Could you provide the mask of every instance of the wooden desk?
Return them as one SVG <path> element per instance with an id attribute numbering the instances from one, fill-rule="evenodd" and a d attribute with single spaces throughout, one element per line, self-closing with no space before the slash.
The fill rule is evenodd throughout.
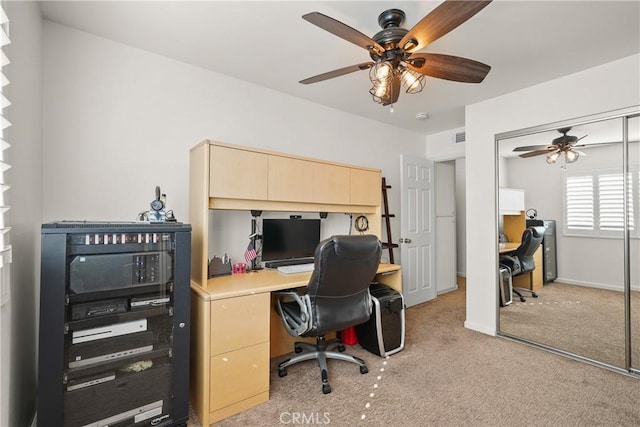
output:
<path id="1" fill-rule="evenodd" d="M 508 242 L 506 243 L 499 243 L 499 253 L 502 254 L 512 252 L 516 250 L 519 247 L 520 243 L 512 242 Z"/>
<path id="2" fill-rule="evenodd" d="M 535 291 L 542 289 L 543 285 L 542 250 L 542 246 L 540 246 L 534 254 L 535 269 L 528 273 L 513 277 L 512 282 L 513 286 L 526 288 Z M 499 243 L 499 254 L 504 254 L 515 251 L 520 246 L 520 242 L 508 242 L 506 243 Z"/>
<path id="3" fill-rule="evenodd" d="M 289 336 L 273 308 L 272 291 L 306 286 L 312 273 L 284 274 L 274 270 L 261 270 L 255 273 L 225 276 L 208 280 L 205 288 L 191 281 L 191 342 L 190 401 L 203 427 L 263 402 L 269 399 L 269 377 L 270 359 L 292 351 L 294 341 L 301 339 Z M 388 285 L 400 292 L 403 288 L 400 265 L 381 264 L 374 280 Z"/>

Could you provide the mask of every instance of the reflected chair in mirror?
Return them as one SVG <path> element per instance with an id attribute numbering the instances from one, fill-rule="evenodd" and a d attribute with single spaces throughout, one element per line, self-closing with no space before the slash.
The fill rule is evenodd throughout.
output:
<path id="1" fill-rule="evenodd" d="M 276 308 L 290 336 L 316 337 L 316 345 L 296 341 L 294 347 L 295 355 L 279 364 L 278 373 L 281 378 L 287 375 L 287 367 L 306 360 L 317 360 L 320 369 L 323 394 L 331 393 L 331 388 L 328 381 L 327 359 L 337 359 L 354 363 L 359 365 L 360 373 L 364 374 L 368 372 L 365 362 L 360 358 L 343 353 L 344 347 L 340 340 L 325 340 L 325 334 L 363 323 L 368 320 L 372 312 L 373 303 L 369 291 L 369 287 L 376 274 L 379 265 L 382 249 L 379 239 L 373 235 L 355 235 L 351 236 L 334 236 L 319 243 L 314 254 L 314 269 L 304 294 L 299 294 L 295 289 L 276 292 Z"/>
<path id="2" fill-rule="evenodd" d="M 521 292 L 529 292 L 535 298 L 539 297 L 533 290 L 533 279 L 532 272 L 536 267 L 534 259 L 534 255 L 540 246 L 542 242 L 545 230 L 543 226 L 532 226 L 525 229 L 522 235 L 521 243 L 514 252 L 507 254 L 501 254 L 499 258 L 500 267 L 508 268 L 511 277 L 515 277 L 529 272 L 529 283 L 530 289 L 519 287 L 512 287 L 513 292 L 520 297 L 520 302 L 526 302 Z"/>

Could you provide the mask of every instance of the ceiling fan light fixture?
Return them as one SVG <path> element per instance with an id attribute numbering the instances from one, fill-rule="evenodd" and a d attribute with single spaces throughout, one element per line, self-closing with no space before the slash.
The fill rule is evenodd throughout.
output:
<path id="1" fill-rule="evenodd" d="M 547 156 L 546 161 L 549 165 L 550 164 L 556 163 L 560 155 L 559 152 L 555 151 L 557 152 L 552 153 Z"/>
<path id="2" fill-rule="evenodd" d="M 378 103 L 383 103 L 390 95 L 391 83 L 394 71 L 392 65 L 388 62 L 385 61 L 374 64 L 370 69 L 369 76 L 373 86 L 369 91 L 372 96 L 374 101 Z"/>
<path id="3" fill-rule="evenodd" d="M 372 95 L 374 102 L 382 104 L 389 96 L 389 85 L 379 84 L 371 88 L 368 92 Z"/>
<path id="4" fill-rule="evenodd" d="M 579 159 L 579 153 L 573 150 L 569 149 L 570 150 L 565 151 L 564 156 L 565 154 L 565 161 L 568 163 L 572 163 Z"/>
<path id="5" fill-rule="evenodd" d="M 402 82 L 405 87 L 407 93 L 411 94 L 415 94 L 421 92 L 425 85 L 425 76 L 421 74 L 407 68 L 401 65 L 400 68 L 401 72 L 401 76 Z"/>
<path id="6" fill-rule="evenodd" d="M 392 64 L 386 61 L 382 61 L 373 65 L 370 69 L 370 74 L 369 72 L 371 82 L 375 85 L 381 83 L 388 84 L 391 80 L 393 73 L 393 68 Z"/>

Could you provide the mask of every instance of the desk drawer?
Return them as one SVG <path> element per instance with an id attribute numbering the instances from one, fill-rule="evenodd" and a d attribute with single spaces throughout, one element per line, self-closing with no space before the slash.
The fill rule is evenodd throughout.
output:
<path id="1" fill-rule="evenodd" d="M 251 346 L 260 343 L 269 341 L 269 331 L 270 293 L 258 294 L 212 301 L 211 306 L 211 356 Z"/>
<path id="2" fill-rule="evenodd" d="M 210 404 L 210 411 L 215 411 L 265 392 L 269 391 L 269 343 L 265 342 L 257 345 L 220 355 L 212 356 L 211 361 Z"/>

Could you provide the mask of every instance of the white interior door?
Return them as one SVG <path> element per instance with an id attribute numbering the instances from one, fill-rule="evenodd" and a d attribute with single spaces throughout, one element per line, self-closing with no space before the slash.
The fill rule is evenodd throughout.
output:
<path id="1" fill-rule="evenodd" d="M 406 305 L 411 306 L 436 298 L 435 275 L 435 245 L 434 230 L 435 222 L 434 191 L 434 169 L 433 162 L 426 159 L 412 156 L 401 155 L 401 236 L 400 241 L 402 273 L 403 277 L 403 293 Z"/>

